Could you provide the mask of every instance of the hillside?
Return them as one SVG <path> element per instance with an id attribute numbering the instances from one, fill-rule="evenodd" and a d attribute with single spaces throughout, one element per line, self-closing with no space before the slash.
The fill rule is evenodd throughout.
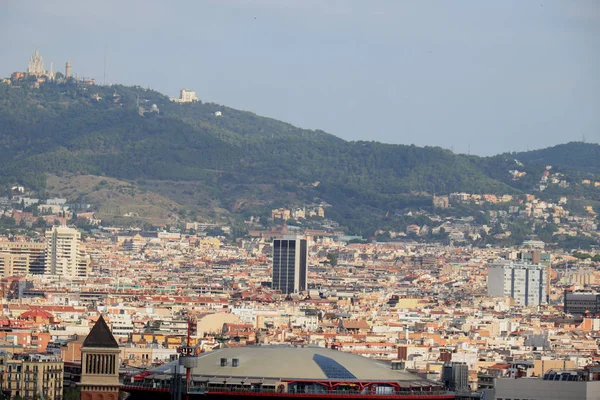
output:
<path id="1" fill-rule="evenodd" d="M 445 194 L 453 192 L 488 193 L 520 193 L 531 189 L 545 166 L 555 157 L 558 167 L 573 168 L 580 173 L 596 173 L 600 157 L 589 160 L 590 155 L 600 149 L 598 145 L 567 144 L 562 148 L 484 158 L 456 154 L 442 148 L 395 145 L 361 141 L 349 142 L 321 131 L 304 130 L 282 122 L 210 103 L 176 104 L 160 93 L 136 87 L 114 86 L 85 86 L 72 81 L 65 83 L 47 83 L 36 89 L 25 81 L 15 85 L 0 85 L 0 184 L 5 186 L 18 182 L 44 193 L 49 192 L 45 174 L 59 175 L 109 177 L 134 185 L 135 190 L 155 192 L 178 205 L 166 206 L 170 213 L 192 211 L 203 217 L 264 215 L 272 208 L 297 203 L 325 202 L 331 205 L 329 216 L 353 231 L 375 226 L 391 211 L 431 206 L 431 194 Z M 508 172 L 520 161 L 527 177 L 516 182 Z M 93 186 L 77 195 L 103 204 Z M 142 116 L 138 111 L 139 105 L 147 111 Z M 154 104 L 160 112 L 149 112 Z M 54 185 L 51 192 L 61 191 Z M 570 156 L 556 157 L 566 152 Z M 582 151 L 587 157 L 577 157 Z"/>
<path id="2" fill-rule="evenodd" d="M 515 158 L 524 163 L 533 164 L 552 165 L 562 167 L 571 170 L 587 173 L 600 174 L 600 146 L 594 143 L 572 142 L 573 143 L 563 144 L 543 149 L 514 154 Z"/>

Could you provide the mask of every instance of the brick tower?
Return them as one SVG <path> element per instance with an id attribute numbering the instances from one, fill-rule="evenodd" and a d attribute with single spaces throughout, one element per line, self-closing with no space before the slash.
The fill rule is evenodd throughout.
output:
<path id="1" fill-rule="evenodd" d="M 120 352 L 118 344 L 111 332 L 103 317 L 101 315 L 82 344 L 81 357 L 82 367 L 80 387 L 80 400 L 117 400 L 119 396 L 119 390 L 120 386 L 119 379 L 119 356 Z"/>

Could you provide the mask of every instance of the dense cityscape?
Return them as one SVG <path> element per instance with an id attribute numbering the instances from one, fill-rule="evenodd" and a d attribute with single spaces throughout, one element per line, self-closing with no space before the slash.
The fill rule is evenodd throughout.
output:
<path id="1" fill-rule="evenodd" d="M 497 190 L 450 190 L 466 183 L 449 183 L 441 193 L 426 187 L 408 191 L 406 205 L 380 205 L 377 200 L 347 208 L 314 193 L 326 193 L 338 200 L 346 195 L 313 178 L 293 187 L 270 203 L 258 195 L 232 200 L 230 210 L 223 207 L 171 207 L 159 217 L 144 215 L 132 197 L 126 205 L 110 205 L 111 192 L 95 203 L 91 195 L 112 186 L 114 191 L 133 193 L 148 182 L 117 176 L 132 187 L 115 186 L 116 178 L 93 170 L 70 170 L 69 158 L 47 157 L 0 169 L 0 290 L 3 294 L 0 321 L 0 397 L 14 399 L 170 399 L 268 397 L 415 399 L 595 399 L 600 391 L 600 174 L 545 163 L 530 168 L 514 158 L 496 181 L 476 175 Z M 153 103 L 143 89 L 97 84 L 93 78 L 79 77 L 68 60 L 62 73 L 46 67 L 37 48 L 25 69 L 1 80 L 3 93 L 30 101 L 36 112 L 50 107 L 33 102 L 35 96 L 52 98 L 53 106 L 121 112 L 133 121 L 127 130 L 142 120 L 150 126 L 176 108 L 194 123 L 192 106 L 201 103 L 194 90 L 181 89 L 179 97 Z M 75 192 L 76 177 L 96 174 L 94 186 L 85 196 Z M 229 109 L 210 105 L 205 117 L 226 124 Z M 379 217 L 360 226 L 352 210 L 369 208 L 361 218 Z M 79 154 L 108 144 L 91 140 L 89 146 L 68 150 Z M 48 159 L 53 168 L 28 171 Z M 0 143 L 8 149 L 14 138 L 7 133 Z M 19 131 L 5 119 L 5 132 Z M 119 168 L 102 160 L 107 172 Z M 49 177 L 62 184 L 46 185 Z M 193 129 L 209 129 L 199 122 Z"/>
<path id="2" fill-rule="evenodd" d="M 328 349 L 381 361 L 412 375 L 411 379 L 422 384 L 436 382 L 461 398 L 478 398 L 482 392 L 495 390 L 497 398 L 510 398 L 516 379 L 522 394 L 547 389 L 560 392 L 562 385 L 549 380 L 578 380 L 581 390 L 590 393 L 597 390 L 600 293 L 593 291 L 600 281 L 599 252 L 547 251 L 541 240 L 527 240 L 514 248 L 478 247 L 410 241 L 364 242 L 337 230 L 302 230 L 282 223 L 265 230 L 250 230 L 248 236 L 234 240 L 227 234 L 231 227 L 190 221 L 185 229 L 147 231 L 104 226 L 89 213 L 95 227 L 84 233 L 66 225 L 73 219 L 65 199 L 46 199 L 44 220 L 49 227 L 34 229 L 37 220 L 32 213 L 15 209 L 21 203 L 30 206 L 25 188 L 15 187 L 6 212 L 34 235 L 9 234 L 0 243 L 3 304 L 2 333 L 4 365 L 3 388 L 26 398 L 33 395 L 28 374 L 11 374 L 11 363 L 53 362 L 57 372 L 45 398 L 60 398 L 61 390 L 72 390 L 81 380 L 81 347 L 84 338 L 102 315 L 118 344 L 121 384 L 133 387 L 156 380 L 157 369 L 178 359 L 186 346 L 201 354 L 229 354 L 235 359 L 235 349 L 251 346 Z M 210 392 L 212 385 L 199 379 L 193 382 Z M 227 384 L 219 390 L 235 390 L 236 383 Z M 219 375 L 218 368 L 200 374 Z M 272 210 L 275 220 L 285 210 Z M 569 377 L 553 378 L 555 372 Z M 307 393 L 315 387 L 302 386 Z"/>

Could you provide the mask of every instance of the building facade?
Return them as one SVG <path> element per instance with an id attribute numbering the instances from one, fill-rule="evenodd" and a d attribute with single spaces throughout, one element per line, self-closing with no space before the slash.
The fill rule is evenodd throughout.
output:
<path id="1" fill-rule="evenodd" d="M 518 305 L 527 306 L 534 306 L 547 303 L 547 266 L 540 264 L 533 264 L 509 261 L 509 262 L 493 264 L 488 269 L 488 296 L 497 297 L 512 298 Z"/>
<path id="2" fill-rule="evenodd" d="M 4 358 L 3 391 L 10 392 L 10 398 L 20 397 L 24 399 L 43 398 L 49 400 L 58 400 L 62 399 L 63 393 L 63 378 L 64 368 L 62 360 L 56 355 L 40 354 L 16 354 L 9 358 Z"/>
<path id="3" fill-rule="evenodd" d="M 307 272 L 308 248 L 306 239 L 295 237 L 285 237 L 282 239 L 275 239 L 273 242 L 273 260 L 272 283 L 272 288 L 286 294 L 302 292 L 307 290 Z"/>
<path id="4" fill-rule="evenodd" d="M 29 274 L 43 274 L 45 271 L 46 255 L 46 244 L 34 242 L 0 242 L 0 277 L 19 276 L 23 276 Z"/>
<path id="5" fill-rule="evenodd" d="M 442 382 L 450 391 L 455 392 L 468 392 L 470 388 L 469 387 L 469 372 L 468 365 L 463 362 L 448 362 L 444 364 L 442 371 Z"/>
<path id="6" fill-rule="evenodd" d="M 194 91 L 188 90 L 184 88 L 183 87 L 180 91 L 180 97 L 178 98 L 173 98 L 170 100 L 179 103 L 186 103 L 195 102 L 199 101 L 199 99 Z"/>
<path id="7" fill-rule="evenodd" d="M 560 371 L 550 371 L 541 378 L 498 378 L 495 382 L 495 399 L 512 400 L 520 399 L 537 400 L 589 400 L 598 399 L 598 393 L 600 393 L 600 381 L 595 378 L 590 378 L 587 372 L 579 371 L 562 370 Z"/>
<path id="8" fill-rule="evenodd" d="M 90 271 L 90 258 L 85 254 L 81 240 L 81 234 L 78 230 L 64 226 L 55 226 L 50 230 L 46 231 L 46 273 L 54 275 L 62 275 L 72 277 L 86 277 Z"/>
<path id="9" fill-rule="evenodd" d="M 575 292 L 566 290 L 564 294 L 564 312 L 568 314 L 578 315 L 589 314 L 593 315 L 600 313 L 600 293 L 594 292 Z"/>

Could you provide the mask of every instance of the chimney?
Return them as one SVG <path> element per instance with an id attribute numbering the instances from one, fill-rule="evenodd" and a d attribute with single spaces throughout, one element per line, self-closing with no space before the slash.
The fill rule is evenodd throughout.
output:
<path id="1" fill-rule="evenodd" d="M 452 358 L 452 353 L 448 351 L 441 351 L 440 354 L 440 361 L 444 362 L 451 362 Z"/>
<path id="2" fill-rule="evenodd" d="M 398 349 L 398 360 L 405 361 L 407 360 L 408 350 L 407 346 L 399 346 Z"/>

